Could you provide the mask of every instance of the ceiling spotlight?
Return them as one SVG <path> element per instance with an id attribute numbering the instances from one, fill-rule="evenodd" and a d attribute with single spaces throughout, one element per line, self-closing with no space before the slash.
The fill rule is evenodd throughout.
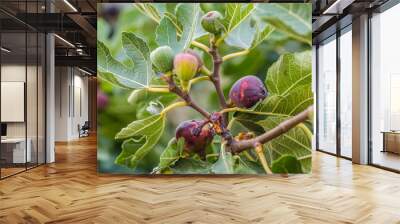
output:
<path id="1" fill-rule="evenodd" d="M 53 35 L 58 38 L 58 39 L 62 41 L 66 44 L 73 48 L 75 48 L 75 45 L 74 45 L 70 42 L 60 36 L 56 34 Z"/>
<path id="2" fill-rule="evenodd" d="M 63 0 L 65 4 L 67 4 L 74 12 L 78 12 L 78 10 L 67 0 Z"/>
<path id="3" fill-rule="evenodd" d="M 7 53 L 10 53 L 12 51 L 4 47 L 1 47 L 1 49 L 0 47 L 1 51 L 3 51 Z"/>

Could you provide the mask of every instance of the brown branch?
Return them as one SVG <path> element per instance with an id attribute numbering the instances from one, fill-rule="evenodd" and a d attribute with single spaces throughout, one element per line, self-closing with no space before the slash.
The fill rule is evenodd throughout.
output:
<path id="1" fill-rule="evenodd" d="M 274 128 L 263 134 L 254 138 L 248 140 L 236 141 L 231 144 L 230 149 L 233 153 L 239 153 L 247 149 L 251 148 L 255 148 L 259 143 L 264 144 L 277 137 L 287 132 L 294 127 L 301 123 L 305 121 L 309 118 L 309 114 L 312 112 L 313 108 L 311 105 L 310 107 L 293 117 L 289 119 L 284 121 Z"/>
<path id="2" fill-rule="evenodd" d="M 211 43 L 211 47 L 209 53 L 211 54 L 213 61 L 214 66 L 213 71 L 211 78 L 211 82 L 212 81 L 214 85 L 219 99 L 220 105 L 221 106 L 223 110 L 224 109 L 228 107 L 224 94 L 222 90 L 221 83 L 220 71 L 221 65 L 223 61 L 219 53 L 214 41 L 212 39 Z M 223 117 L 223 124 L 226 128 L 228 118 L 228 114 L 224 114 Z"/>
<path id="3" fill-rule="evenodd" d="M 181 97 L 187 104 L 187 106 L 190 106 L 201 114 L 208 119 L 210 118 L 210 114 L 194 102 L 193 101 L 188 93 L 184 91 L 180 88 L 177 86 L 172 77 L 173 76 L 166 76 L 166 75 L 162 77 L 167 83 L 168 85 L 169 91 L 174 93 Z"/>

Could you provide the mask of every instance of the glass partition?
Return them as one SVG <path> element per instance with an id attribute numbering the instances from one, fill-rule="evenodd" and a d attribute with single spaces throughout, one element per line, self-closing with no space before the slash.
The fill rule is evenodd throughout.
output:
<path id="1" fill-rule="evenodd" d="M 342 31 L 340 38 L 340 145 L 340 155 L 349 158 L 353 157 L 352 156 L 352 34 L 351 25 Z"/>
<path id="2" fill-rule="evenodd" d="M 318 149 L 324 151 L 331 153 L 336 153 L 336 75 L 336 36 L 333 36 L 318 46 L 318 97 L 317 101 L 318 105 Z"/>
<path id="3" fill-rule="evenodd" d="M 34 1 L 27 3 L 27 1 L 0 1 L 0 7 L 15 10 L 13 13 L 8 13 L 0 12 L 0 49 L 1 53 L 0 62 L 0 112 L 1 133 L 0 156 L 0 177 L 1 179 L 37 166 L 37 165 L 45 163 L 45 62 L 46 57 L 45 46 L 46 42 L 44 34 L 17 19 L 13 16 L 23 16 L 25 12 L 33 13 L 37 13 L 42 10 L 43 1 Z"/>
<path id="4" fill-rule="evenodd" d="M 399 98 L 400 94 L 400 64 L 398 58 L 400 47 L 398 40 L 400 39 L 400 33 L 393 27 L 397 27 L 400 20 L 400 5 L 397 5 L 382 13 L 374 15 L 371 19 L 371 41 L 371 64 L 372 68 L 371 75 L 371 85 L 370 112 L 371 128 L 370 132 L 371 138 L 371 162 L 376 165 L 400 171 L 400 102 Z"/>

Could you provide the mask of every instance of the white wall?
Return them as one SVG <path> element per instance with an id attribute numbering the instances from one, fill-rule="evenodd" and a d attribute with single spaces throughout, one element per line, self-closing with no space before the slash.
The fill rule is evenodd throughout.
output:
<path id="1" fill-rule="evenodd" d="M 55 141 L 68 141 L 76 139 L 79 137 L 78 129 L 78 125 L 83 125 L 88 119 L 88 79 L 78 69 L 70 67 L 56 67 L 56 80 L 55 87 L 56 85 L 55 98 L 55 125 L 56 129 L 55 136 Z"/>

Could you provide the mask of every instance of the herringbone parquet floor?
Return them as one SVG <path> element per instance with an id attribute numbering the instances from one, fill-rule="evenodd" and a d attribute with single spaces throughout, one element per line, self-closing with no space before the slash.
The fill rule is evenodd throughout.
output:
<path id="1" fill-rule="evenodd" d="M 57 146 L 57 163 L 40 167 L 7 179 L 0 181 L 0 223 L 138 223 L 287 223 L 400 223 L 400 175 L 367 166 L 352 165 L 349 161 L 320 153 L 315 153 L 313 161 L 313 173 L 309 175 L 299 175 L 287 177 L 275 176 L 191 177 L 143 177 L 98 175 L 96 171 L 96 139 L 87 138 L 81 141 Z"/>

